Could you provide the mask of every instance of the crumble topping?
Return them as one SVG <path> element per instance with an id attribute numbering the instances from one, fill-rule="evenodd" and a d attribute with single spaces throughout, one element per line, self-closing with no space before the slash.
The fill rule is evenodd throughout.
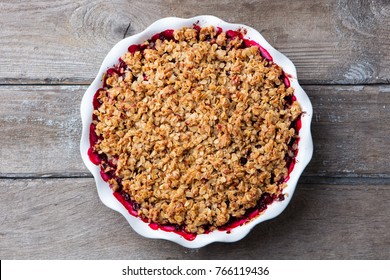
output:
<path id="1" fill-rule="evenodd" d="M 129 47 L 129 51 L 122 56 L 117 66 L 106 71 L 104 86 L 96 94 L 93 128 L 98 139 L 92 146 L 94 152 L 104 159 L 100 164 L 103 171 L 110 175 L 106 179 L 114 191 L 122 191 L 128 194 L 141 218 L 154 223 L 176 225 L 191 233 L 202 233 L 224 225 L 234 218 L 242 217 L 248 209 L 255 207 L 263 193 L 279 196 L 285 186 L 284 180 L 288 177 L 288 159 L 294 158 L 296 146 L 291 144 L 299 137 L 293 124 L 301 116 L 301 108 L 293 96 L 293 88 L 285 86 L 283 70 L 277 65 L 263 57 L 257 45 L 243 47 L 243 36 L 227 36 L 227 33 L 211 26 L 203 28 L 183 28 L 179 30 L 167 30 L 166 37 L 146 41 L 143 45 Z"/>

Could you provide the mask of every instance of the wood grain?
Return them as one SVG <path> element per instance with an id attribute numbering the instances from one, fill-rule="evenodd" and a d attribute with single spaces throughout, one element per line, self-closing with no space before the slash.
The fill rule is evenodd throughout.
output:
<path id="1" fill-rule="evenodd" d="M 291 1 L 287 4 L 283 1 L 253 1 L 249 0 L 239 1 L 228 0 L 218 1 L 169 0 L 129 1 L 122 0 L 106 1 L 67 0 L 54 3 L 46 0 L 33 1 L 26 6 L 25 2 L 7 0 L 0 3 L 1 14 L 0 21 L 0 65 L 5 66 L 0 68 L 0 84 L 52 83 L 89 83 L 94 78 L 104 57 L 114 44 L 123 38 L 139 32 L 158 19 L 169 16 L 188 17 L 205 14 L 213 14 L 229 22 L 237 22 L 251 26 L 260 31 L 271 44 L 291 58 L 296 65 L 300 79 L 303 84 L 349 84 L 388 83 L 390 79 L 390 41 L 390 2 L 386 0 L 357 1 L 343 0 L 321 1 Z"/>
<path id="2" fill-rule="evenodd" d="M 135 233 L 120 214 L 107 208 L 99 201 L 93 180 L 88 178 L 72 179 L 21 179 L 17 180 L 7 179 L 0 180 L 0 212 L 3 213 L 0 219 L 0 259 L 7 259 L 194 259 L 388 259 L 390 255 L 390 215 L 388 207 L 384 207 L 390 199 L 390 187 L 381 185 L 366 186 L 346 185 L 335 186 L 312 184 L 299 185 L 290 205 L 282 215 L 272 220 L 256 226 L 246 238 L 239 242 L 228 244 L 216 243 L 200 249 L 187 249 L 168 241 L 147 239 Z"/>
<path id="3" fill-rule="evenodd" d="M 87 171 L 81 160 L 79 149 L 79 140 L 81 136 L 81 121 L 79 109 L 82 95 L 86 88 L 78 86 L 27 86 L 17 87 L 1 86 L 0 95 L 2 102 L 0 113 L 0 126 L 2 141 L 0 149 L 0 156 L 3 160 L 0 164 L 0 173 L 9 173 L 13 174 L 24 173 L 28 176 L 29 172 L 43 177 L 52 174 L 60 174 L 77 172 L 79 176 Z"/>
<path id="4" fill-rule="evenodd" d="M 2 101 L 0 113 L 0 126 L 2 141 L 0 148 L 0 177 L 81 177 L 90 176 L 81 159 L 79 151 L 79 143 L 81 131 L 81 121 L 79 113 L 79 106 L 86 87 L 81 86 L 0 86 L 0 97 Z M 304 87 L 311 99 L 314 110 L 312 128 L 315 150 L 313 158 L 304 174 L 305 176 L 390 178 L 390 152 L 388 145 L 389 126 L 387 122 L 390 118 L 390 86 L 313 86 Z"/>
<path id="5" fill-rule="evenodd" d="M 316 176 L 359 177 L 363 176 L 372 177 L 389 177 L 390 164 L 388 160 L 390 156 L 390 151 L 387 147 L 390 128 L 387 121 L 390 116 L 390 88 L 386 86 L 323 87 L 315 86 L 307 86 L 305 88 L 312 101 L 314 110 L 312 128 L 315 150 L 313 159 L 305 175 Z"/>

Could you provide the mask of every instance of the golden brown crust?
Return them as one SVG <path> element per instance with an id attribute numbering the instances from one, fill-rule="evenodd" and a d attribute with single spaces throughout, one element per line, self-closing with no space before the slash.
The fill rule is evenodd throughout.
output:
<path id="1" fill-rule="evenodd" d="M 238 48 L 242 42 L 239 37 L 228 41 L 225 31 L 217 35 L 213 27 L 201 28 L 199 34 L 196 29 L 186 28 L 174 31 L 174 40 L 156 40 L 154 47 L 133 53 L 127 52 L 122 57 L 128 68 L 120 75 L 113 73 L 106 81 L 107 86 L 100 91 L 99 100 L 103 103 L 94 113 L 96 117 L 96 133 L 101 139 L 94 147 L 97 152 L 106 154 L 109 160 L 114 160 L 117 167 L 115 175 L 122 179 L 123 190 L 140 206 L 138 214 L 151 222 L 181 225 L 187 232 L 202 233 L 206 225 L 212 230 L 227 223 L 230 218 L 243 216 L 246 210 L 255 206 L 262 193 L 279 193 L 285 185 L 281 182 L 288 174 L 285 159 L 289 151 L 288 144 L 291 138 L 298 137 L 291 125 L 301 114 L 299 103 L 286 104 L 286 97 L 292 96 L 294 90 L 285 86 L 282 76 L 282 68 L 262 58 L 257 46 Z M 116 189 L 117 180 L 111 179 L 109 183 Z"/>

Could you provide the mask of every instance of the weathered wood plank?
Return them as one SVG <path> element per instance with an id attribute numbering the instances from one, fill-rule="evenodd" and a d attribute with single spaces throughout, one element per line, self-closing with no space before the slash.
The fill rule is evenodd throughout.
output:
<path id="1" fill-rule="evenodd" d="M 1 86 L 0 91 L 0 97 L 2 101 L 0 108 L 0 123 L 1 139 L 0 156 L 2 160 L 0 164 L 0 173 L 26 173 L 36 173 L 44 176 L 51 174 L 82 172 L 87 172 L 82 162 L 79 150 L 79 141 L 81 133 L 81 122 L 79 109 L 82 95 L 86 87 L 74 86 L 60 86 L 56 87 L 38 86 L 28 86 L 16 87 Z"/>
<path id="2" fill-rule="evenodd" d="M 79 142 L 81 130 L 81 122 L 79 114 L 79 105 L 86 86 L 0 86 L 0 93 L 0 128 L 1 134 L 0 159 L 0 177 L 84 177 L 90 175 L 81 160 L 79 153 Z M 313 158 L 305 173 L 306 176 L 343 177 L 361 177 L 390 178 L 390 151 L 388 147 L 389 126 L 387 121 L 390 117 L 390 86 L 304 86 L 313 103 L 314 111 L 312 127 L 315 150 Z"/>
<path id="3" fill-rule="evenodd" d="M 6 84 L 35 83 L 89 83 L 95 75 L 105 55 L 115 43 L 124 37 L 140 32 L 157 19 L 168 16 L 189 17 L 204 14 L 213 14 L 227 21 L 246 24 L 259 30 L 271 44 L 291 58 L 296 65 L 302 82 L 308 84 L 344 84 L 389 83 L 390 76 L 390 2 L 373 0 L 356 2 L 351 0 L 313 1 L 302 0 L 289 2 L 280 1 L 235 1 L 231 0 L 213 1 L 173 0 L 127 1 L 123 0 L 105 1 L 68 0 L 55 3 L 43 0 L 26 3 L 7 0 L 0 3 L 0 54 L 0 83 Z"/>
<path id="4" fill-rule="evenodd" d="M 388 149 L 390 128 L 388 122 L 390 115 L 390 87 L 386 86 L 371 87 L 367 86 L 343 87 L 330 87 L 306 86 L 306 90 L 312 100 L 314 111 L 312 129 L 315 146 L 314 157 L 305 175 L 318 176 L 343 176 L 352 177 L 356 176 L 389 177 L 390 163 L 390 150 Z"/>
<path id="5" fill-rule="evenodd" d="M 344 185 L 334 186 L 311 184 L 299 185 L 290 205 L 282 215 L 272 220 L 256 226 L 248 236 L 241 241 L 230 244 L 216 243 L 201 249 L 190 250 L 167 241 L 146 239 L 135 233 L 121 215 L 105 207 L 98 199 L 93 180 L 88 178 L 79 179 L 22 179 L 16 180 L 0 179 L 0 259 L 197 259 L 377 259 L 388 259 L 390 255 L 390 210 L 386 206 L 390 198 L 390 185 L 359 186 L 353 185 Z"/>

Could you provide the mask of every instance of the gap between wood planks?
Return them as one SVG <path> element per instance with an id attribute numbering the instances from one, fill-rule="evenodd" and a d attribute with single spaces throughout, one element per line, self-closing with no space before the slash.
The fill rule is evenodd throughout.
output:
<path id="1" fill-rule="evenodd" d="M 386 174 L 386 175 L 379 174 L 381 175 L 369 176 L 356 176 L 352 177 L 342 176 L 301 176 L 298 182 L 298 185 L 362 185 L 369 185 L 373 186 L 378 185 L 390 185 L 390 175 Z M 39 180 L 46 179 L 44 180 L 67 179 L 81 179 L 94 178 L 90 173 L 86 173 L 52 174 L 35 174 L 31 173 L 17 174 L 6 174 L 0 174 L 0 180 Z"/>

